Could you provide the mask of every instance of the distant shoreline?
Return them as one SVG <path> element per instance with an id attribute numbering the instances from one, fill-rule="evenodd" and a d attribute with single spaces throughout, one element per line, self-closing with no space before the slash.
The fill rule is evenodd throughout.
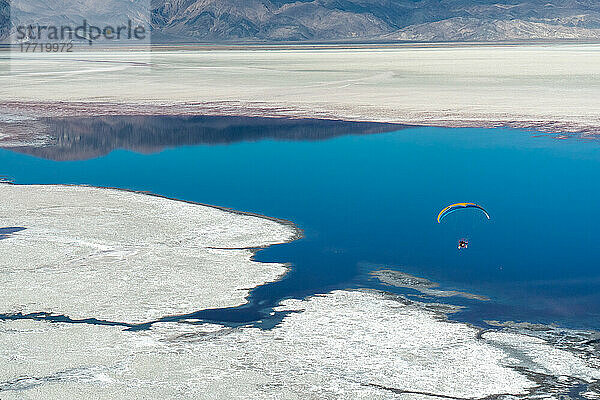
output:
<path id="1" fill-rule="evenodd" d="M 323 115 L 306 110 L 299 110 L 269 105 L 265 103 L 243 104 L 236 102 L 218 102 L 167 104 L 112 103 L 100 102 L 44 102 L 0 101 L 0 110 L 4 115 L 4 120 L 0 119 L 0 147 L 36 147 L 49 145 L 50 137 L 43 134 L 41 119 L 52 118 L 73 119 L 97 117 L 183 117 L 224 117 L 255 118 L 305 121 L 310 120 L 329 122 L 376 124 L 402 128 L 415 127 L 474 128 L 503 128 L 518 129 L 546 135 L 559 139 L 574 137 L 580 139 L 599 140 L 600 127 L 560 120 L 516 120 L 488 119 L 474 119 L 470 120 L 434 118 L 419 120 L 410 118 L 393 120 L 378 117 L 352 116 L 329 113 Z"/>
<path id="2" fill-rule="evenodd" d="M 549 43 L 525 46 L 495 43 L 475 44 L 439 44 L 371 45 L 318 45 L 310 46 L 277 44 L 275 52 L 262 45 L 235 48 L 228 46 L 183 46 L 159 47 L 150 52 L 91 49 L 81 53 L 47 54 L 5 53 L 9 57 L 0 57 L 0 68 L 6 68 L 7 73 L 0 77 L 0 85 L 5 89 L 0 97 L 1 122 L 12 116 L 23 118 L 111 115 L 211 115 L 310 118 L 447 127 L 506 127 L 553 133 L 572 133 L 588 139 L 600 134 L 600 90 L 595 66 L 600 64 L 600 45 Z M 3 135 L 10 136 L 14 126 L 2 126 Z"/>
<path id="3" fill-rule="evenodd" d="M 284 41 L 280 42 L 258 41 L 234 41 L 212 42 L 176 41 L 157 41 L 147 45 L 127 45 L 95 43 L 92 47 L 84 43 L 76 45 L 77 51 L 85 52 L 102 50 L 121 51 L 129 51 L 137 49 L 145 50 L 149 48 L 154 51 L 184 50 L 188 51 L 239 50 L 284 50 L 353 49 L 391 49 L 414 48 L 445 48 L 468 47 L 482 47 L 519 46 L 526 47 L 530 46 L 561 45 L 600 45 L 600 41 L 572 39 L 533 39 L 529 40 L 497 41 L 386 41 L 378 40 L 370 41 L 366 40 L 362 41 L 345 40 L 331 41 Z M 0 43 L 0 52 L 8 52 L 17 48 L 18 44 L 6 43 Z"/>

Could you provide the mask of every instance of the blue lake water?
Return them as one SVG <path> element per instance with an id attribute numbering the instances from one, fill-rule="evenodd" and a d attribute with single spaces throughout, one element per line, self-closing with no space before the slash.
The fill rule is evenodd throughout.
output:
<path id="1" fill-rule="evenodd" d="M 368 287 L 403 293 L 415 292 L 381 285 L 368 275 L 373 269 L 393 269 L 439 282 L 444 289 L 455 289 L 491 297 L 489 302 L 452 298 L 443 301 L 468 306 L 452 318 L 479 324 L 488 319 L 557 323 L 563 326 L 600 329 L 600 221 L 596 208 L 600 202 L 600 148 L 597 142 L 574 139 L 558 140 L 509 129 L 406 128 L 392 132 L 364 135 L 342 135 L 319 141 L 291 141 L 254 138 L 250 141 L 179 146 L 148 154 L 119 150 L 82 161 L 55 161 L 13 151 L 0 150 L 0 174 L 12 177 L 18 183 L 70 183 L 144 190 L 179 199 L 224 206 L 290 220 L 304 230 L 305 238 L 289 244 L 274 246 L 258 253 L 257 260 L 292 263 L 292 270 L 283 280 L 254 289 L 250 305 L 237 309 L 198 312 L 197 317 L 232 322 L 241 322 L 264 318 L 260 311 L 287 297 L 301 297 L 338 288 Z M 447 204 L 468 201 L 484 205 L 491 215 L 491 220 L 474 217 L 468 224 L 452 213 L 447 223 L 437 224 L 436 215 Z M 459 252 L 455 246 L 463 230 L 468 230 L 469 248 Z"/>

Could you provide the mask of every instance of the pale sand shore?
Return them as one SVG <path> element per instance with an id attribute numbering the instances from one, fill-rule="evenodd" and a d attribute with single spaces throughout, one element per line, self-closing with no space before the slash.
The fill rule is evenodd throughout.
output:
<path id="1" fill-rule="evenodd" d="M 600 373 L 598 361 L 592 346 L 581 345 L 590 335 L 576 332 L 563 341 L 549 330 L 540 336 L 507 330 L 496 332 L 483 332 L 464 324 L 448 322 L 442 305 L 425 305 L 371 291 L 336 291 L 325 295 L 302 300 L 286 300 L 279 309 L 296 311 L 286 317 L 280 326 L 268 331 L 247 327 L 233 329 L 217 325 L 184 323 L 160 323 L 145 331 L 122 331 L 117 327 L 24 320 L 0 322 L 0 360 L 5 367 L 0 369 L 0 398 L 5 399 L 121 398 L 240 399 L 457 399 L 492 398 L 497 399 L 556 398 L 578 384 L 588 400 L 598 398 Z M 561 348 L 574 343 L 581 347 L 574 351 Z"/>
<path id="2" fill-rule="evenodd" d="M 37 54 L 5 53 L 0 56 L 0 108 L 4 119 L 0 132 L 4 143 L 19 135 L 19 119 L 44 116 L 127 114 L 209 114 L 312 117 L 439 126 L 506 126 L 537 129 L 552 132 L 576 132 L 591 136 L 600 132 L 600 76 L 597 71 L 600 60 L 600 45 L 549 45 L 531 46 L 456 46 L 359 49 L 240 49 L 201 51 L 170 50 L 148 53 L 107 50 L 62 54 Z M 33 128 L 27 135 L 30 142 L 43 141 L 43 133 Z"/>
<path id="3" fill-rule="evenodd" d="M 290 224 L 256 216 L 226 211 L 221 209 L 120 190 L 72 186 L 28 186 L 0 184 L 1 226 L 26 228 L 3 240 L 0 249 L 1 269 L 0 313 L 20 313 L 44 312 L 68 316 L 73 319 L 95 318 L 102 320 L 130 323 L 149 322 L 168 315 L 189 313 L 201 309 L 236 306 L 244 303 L 250 288 L 280 278 L 287 270 L 286 265 L 253 262 L 253 249 L 290 241 L 298 237 L 300 231 Z"/>

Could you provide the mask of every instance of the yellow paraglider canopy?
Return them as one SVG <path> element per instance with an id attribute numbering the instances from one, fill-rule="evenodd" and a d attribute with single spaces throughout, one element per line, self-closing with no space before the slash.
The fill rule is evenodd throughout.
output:
<path id="1" fill-rule="evenodd" d="M 437 217 L 437 222 L 440 223 L 443 218 L 449 214 L 456 211 L 461 209 L 472 208 L 476 208 L 482 211 L 489 220 L 490 216 L 486 210 L 481 206 L 477 204 L 473 203 L 456 203 L 448 206 L 441 210 Z"/>

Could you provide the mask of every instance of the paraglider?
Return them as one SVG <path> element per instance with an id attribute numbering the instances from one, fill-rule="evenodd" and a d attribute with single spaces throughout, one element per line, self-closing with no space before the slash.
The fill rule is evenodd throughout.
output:
<path id="1" fill-rule="evenodd" d="M 488 212 L 481 206 L 477 204 L 473 203 L 456 203 L 446 207 L 438 214 L 437 221 L 439 223 L 448 215 L 456 211 L 464 209 L 472 208 L 476 208 L 480 210 L 484 213 L 488 220 L 490 219 Z"/>
<path id="2" fill-rule="evenodd" d="M 450 214 L 461 210 L 474 209 L 481 211 L 489 221 L 490 217 L 488 212 L 481 206 L 477 204 L 473 203 L 456 203 L 448 206 L 442 209 L 439 213 L 437 217 L 437 222 L 440 223 L 444 220 L 444 218 Z M 460 238 L 457 246 L 458 250 L 467 249 L 469 244 L 469 240 L 465 238 Z"/>

